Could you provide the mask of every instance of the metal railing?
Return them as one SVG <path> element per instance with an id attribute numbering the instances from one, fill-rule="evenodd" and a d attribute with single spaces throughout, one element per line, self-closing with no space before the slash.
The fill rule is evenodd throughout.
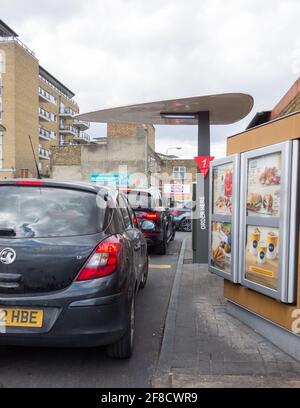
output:
<path id="1" fill-rule="evenodd" d="M 78 130 L 74 127 L 70 125 L 63 125 L 65 126 L 60 125 L 60 131 L 63 132 L 70 132 L 76 135 L 78 135 Z"/>
<path id="2" fill-rule="evenodd" d="M 60 108 L 60 115 L 67 115 L 74 116 L 76 115 L 76 111 L 75 113 L 71 108 Z"/>
<path id="3" fill-rule="evenodd" d="M 76 136 L 75 138 L 87 141 L 88 143 L 90 140 L 90 135 L 84 132 L 79 132 Z"/>
<path id="4" fill-rule="evenodd" d="M 52 117 L 50 112 L 47 111 L 42 108 L 39 108 L 39 115 L 43 117 L 44 118 L 51 120 Z"/>
<path id="5" fill-rule="evenodd" d="M 39 127 L 39 136 L 42 138 L 49 140 L 56 139 L 56 135 L 55 132 L 51 131 L 49 131 L 41 127 Z"/>
<path id="6" fill-rule="evenodd" d="M 73 125 L 80 127 L 80 125 L 85 125 L 88 129 L 90 126 L 90 122 L 76 119 L 74 119 L 73 123 L 75 124 Z"/>
<path id="7" fill-rule="evenodd" d="M 34 57 L 35 57 L 35 55 L 34 51 L 33 51 L 20 40 L 16 37 L 0 37 L 0 42 L 14 42 L 18 44 L 25 49 L 27 53 L 28 53 Z"/>
<path id="8" fill-rule="evenodd" d="M 38 91 L 40 96 L 41 96 L 47 100 L 48 102 L 52 102 L 52 103 L 56 104 L 57 102 L 56 98 L 47 91 L 40 87 L 39 87 Z"/>
<path id="9" fill-rule="evenodd" d="M 79 111 L 79 106 L 77 102 L 73 99 L 68 96 L 59 89 L 49 81 L 40 74 L 39 75 L 39 79 L 51 87 L 58 93 L 69 101 L 76 107 L 78 108 Z"/>

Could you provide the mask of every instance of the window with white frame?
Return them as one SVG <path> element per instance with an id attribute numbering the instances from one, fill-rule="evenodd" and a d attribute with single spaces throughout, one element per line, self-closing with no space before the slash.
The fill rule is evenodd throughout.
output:
<path id="1" fill-rule="evenodd" d="M 0 50 L 0 75 L 4 73 L 5 73 L 5 54 L 4 50 Z"/>
<path id="2" fill-rule="evenodd" d="M 185 179 L 186 171 L 186 167 L 182 166 L 176 166 L 174 167 L 173 168 L 173 179 L 176 180 L 183 180 Z"/>

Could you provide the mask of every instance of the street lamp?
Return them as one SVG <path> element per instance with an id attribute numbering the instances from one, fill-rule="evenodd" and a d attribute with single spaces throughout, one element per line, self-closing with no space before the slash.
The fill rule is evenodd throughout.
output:
<path id="1" fill-rule="evenodd" d="M 182 147 L 180 146 L 176 146 L 174 147 L 169 147 L 166 151 L 166 155 L 168 155 L 168 151 L 172 149 L 181 150 L 182 150 Z"/>

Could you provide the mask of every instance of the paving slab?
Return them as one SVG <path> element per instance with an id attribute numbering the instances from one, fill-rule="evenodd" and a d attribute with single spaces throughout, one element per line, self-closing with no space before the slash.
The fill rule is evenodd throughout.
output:
<path id="1" fill-rule="evenodd" d="M 171 350 L 168 350 L 168 364 L 163 367 L 159 367 L 153 381 L 153 387 L 198 387 L 202 388 L 217 387 L 290 387 L 294 388 L 300 386 L 300 363 L 279 349 L 253 330 L 226 312 L 226 304 L 223 295 L 223 279 L 209 272 L 206 265 L 196 265 L 183 262 L 191 257 L 191 238 L 185 241 L 184 254 L 179 258 L 183 264 L 177 266 L 180 280 L 177 286 L 176 303 L 172 305 L 173 333 L 168 332 L 168 336 L 172 338 Z M 167 349 L 168 345 L 163 343 L 163 349 Z"/>

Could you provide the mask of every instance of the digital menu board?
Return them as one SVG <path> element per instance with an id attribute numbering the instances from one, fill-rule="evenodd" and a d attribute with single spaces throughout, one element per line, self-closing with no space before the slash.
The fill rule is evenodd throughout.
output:
<path id="1" fill-rule="evenodd" d="M 239 167 L 240 159 L 239 155 L 234 155 L 226 158 L 215 160 L 212 164 L 210 176 L 210 239 L 209 268 L 211 271 L 235 283 L 239 282 L 238 273 L 238 252 L 237 248 L 238 242 L 238 207 L 239 203 L 236 198 L 239 194 Z"/>
<path id="2" fill-rule="evenodd" d="M 247 211 L 248 215 L 279 217 L 280 211 L 280 196 L 281 174 L 281 155 L 280 151 L 275 153 L 251 159 L 248 162 L 248 179 L 247 184 L 248 188 L 247 201 Z"/>

